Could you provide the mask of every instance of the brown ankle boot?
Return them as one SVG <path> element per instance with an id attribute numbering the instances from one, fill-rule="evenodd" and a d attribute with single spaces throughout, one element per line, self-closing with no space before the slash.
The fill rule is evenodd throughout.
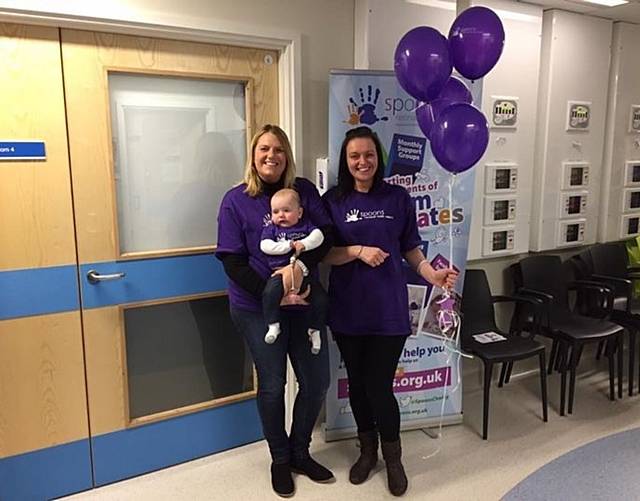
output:
<path id="1" fill-rule="evenodd" d="M 401 446 L 399 438 L 397 441 L 391 442 L 381 441 L 382 452 L 386 465 L 389 491 L 395 496 L 401 496 L 406 492 L 408 485 L 408 481 L 401 460 Z"/>
<path id="2" fill-rule="evenodd" d="M 376 466 L 378 459 L 378 433 L 375 430 L 358 434 L 360 445 L 360 456 L 349 472 L 349 479 L 352 484 L 361 484 L 367 479 L 372 469 Z"/>

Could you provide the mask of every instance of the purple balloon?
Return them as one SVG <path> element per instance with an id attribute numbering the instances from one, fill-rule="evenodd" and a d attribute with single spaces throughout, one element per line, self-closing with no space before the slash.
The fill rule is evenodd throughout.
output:
<path id="1" fill-rule="evenodd" d="M 448 99 L 453 102 L 463 102 L 471 104 L 473 99 L 470 91 L 464 82 L 453 76 L 451 76 L 445 84 L 438 98 Z"/>
<path id="2" fill-rule="evenodd" d="M 430 104 L 431 103 L 421 102 L 415 111 L 416 115 L 416 119 L 419 126 L 421 130 L 427 139 L 430 139 L 431 129 L 435 120 L 432 108 Z"/>
<path id="3" fill-rule="evenodd" d="M 421 130 L 427 139 L 431 139 L 431 130 L 437 118 L 444 109 L 454 103 L 451 99 L 439 98 L 427 103 L 421 103 L 415 110 L 417 122 Z"/>
<path id="4" fill-rule="evenodd" d="M 439 95 L 452 71 L 452 64 L 450 59 L 447 39 L 435 29 L 424 26 L 420 26 L 409 31 L 402 37 L 397 46 L 394 57 L 394 68 L 397 79 L 403 89 L 413 97 L 421 101 L 430 101 Z"/>
<path id="5" fill-rule="evenodd" d="M 466 78 L 473 80 L 477 79 L 485 75 L 495 66 L 503 50 L 505 35 L 502 23 L 497 15 L 490 9 L 480 6 L 474 6 L 462 12 L 455 20 L 449 32 L 449 47 L 453 64 L 460 74 Z"/>
<path id="6" fill-rule="evenodd" d="M 436 120 L 431 130 L 431 150 L 438 163 L 446 170 L 454 174 L 463 172 L 474 166 L 483 155 L 488 145 L 489 137 L 488 125 L 485 117 L 478 109 L 467 103 L 455 103 L 444 109 Z"/>

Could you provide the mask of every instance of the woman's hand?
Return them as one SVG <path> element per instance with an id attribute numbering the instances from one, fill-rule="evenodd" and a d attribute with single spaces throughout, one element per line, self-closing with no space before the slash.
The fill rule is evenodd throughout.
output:
<path id="1" fill-rule="evenodd" d="M 431 273 L 427 274 L 430 276 L 424 277 L 432 284 L 445 289 L 452 289 L 457 281 L 458 276 L 458 272 L 451 268 L 440 269 L 436 270 L 431 267 Z"/>
<path id="2" fill-rule="evenodd" d="M 277 270 L 273 272 L 272 276 L 281 275 L 284 290 L 286 294 L 293 291 L 297 293 L 300 286 L 302 282 L 303 278 L 302 270 L 297 266 L 290 264 Z M 293 275 L 291 274 L 293 269 Z"/>
<path id="3" fill-rule="evenodd" d="M 285 294 L 280 303 L 281 306 L 300 305 L 309 305 L 309 303 L 305 300 L 310 293 L 310 286 L 307 286 L 306 290 L 303 293 L 299 294 L 292 292 Z"/>
<path id="4" fill-rule="evenodd" d="M 302 283 L 303 277 L 302 269 L 294 264 L 290 264 L 273 272 L 272 276 L 280 275 L 282 279 L 284 294 L 280 304 L 283 306 L 296 304 L 309 305 L 305 300 L 311 291 L 309 285 L 306 290 L 302 292 L 299 291 L 299 288 Z M 293 271 L 293 282 L 292 279 L 292 269 Z"/>
<path id="5" fill-rule="evenodd" d="M 364 262 L 371 267 L 375 267 L 381 265 L 390 254 L 377 247 L 362 246 L 362 247 L 357 256 L 357 258 Z"/>

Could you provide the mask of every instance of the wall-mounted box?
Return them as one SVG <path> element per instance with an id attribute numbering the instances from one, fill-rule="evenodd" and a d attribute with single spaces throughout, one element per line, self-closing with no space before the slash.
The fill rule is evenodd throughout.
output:
<path id="1" fill-rule="evenodd" d="M 590 167 L 587 162 L 562 162 L 562 169 L 563 174 L 562 185 L 562 189 L 576 189 L 587 188 L 589 185 L 589 175 Z"/>
<path id="2" fill-rule="evenodd" d="M 640 187 L 636 188 L 630 188 L 624 189 L 623 193 L 622 202 L 622 213 L 636 212 L 640 211 Z"/>
<path id="3" fill-rule="evenodd" d="M 515 193 L 518 185 L 518 166 L 514 163 L 508 163 L 487 163 L 485 166 L 485 194 L 511 193 Z"/>
<path id="4" fill-rule="evenodd" d="M 620 234 L 620 238 L 625 238 L 633 236 L 640 234 L 640 213 L 635 213 L 637 214 L 623 215 L 621 218 Z"/>
<path id="5" fill-rule="evenodd" d="M 585 239 L 585 230 L 586 220 L 582 219 L 580 220 L 558 221 L 557 226 L 558 228 L 556 245 L 559 247 L 580 245 L 584 243 Z"/>
<path id="6" fill-rule="evenodd" d="M 489 197 L 485 198 L 484 217 L 484 224 L 487 225 L 503 224 L 507 223 L 512 224 L 515 222 L 517 214 L 516 209 L 517 200 L 515 195 L 510 197 Z"/>
<path id="7" fill-rule="evenodd" d="M 511 254 L 515 248 L 515 227 L 496 227 L 494 228 L 483 228 L 483 240 L 482 255 L 488 257 L 498 255 Z"/>
<path id="8" fill-rule="evenodd" d="M 625 161 L 625 178 L 624 186 L 628 187 L 633 186 L 640 186 L 640 160 L 634 160 L 630 161 Z"/>
<path id="9" fill-rule="evenodd" d="M 570 191 L 560 193 L 561 200 L 559 205 L 560 209 L 559 219 L 569 218 L 582 217 L 587 215 L 588 201 L 588 191 Z"/>

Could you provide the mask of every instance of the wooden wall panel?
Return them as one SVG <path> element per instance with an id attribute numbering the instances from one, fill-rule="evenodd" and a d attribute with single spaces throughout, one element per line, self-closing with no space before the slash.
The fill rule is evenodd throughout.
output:
<path id="1" fill-rule="evenodd" d="M 125 373 L 125 352 L 122 321 L 120 312 L 118 307 L 108 307 L 86 310 L 83 314 L 83 321 L 85 332 L 90 333 L 86 338 L 87 381 L 91 428 L 91 434 L 94 436 L 123 429 L 127 426 L 128 418 Z"/>
<path id="2" fill-rule="evenodd" d="M 45 140 L 47 160 L 26 162 L 0 161 L 0 270 L 41 267 L 76 263 L 70 179 L 58 30 L 54 28 L 18 25 L 0 23 L 0 56 L 2 63 L 0 74 L 0 140 L 29 139 Z"/>
<path id="3" fill-rule="evenodd" d="M 87 438 L 88 430 L 83 352 L 80 329 L 80 316 L 78 311 L 0 321 L 0 457 L 4 457 Z"/>
<path id="4" fill-rule="evenodd" d="M 107 81 L 109 71 L 137 72 L 188 77 L 241 79 L 250 82 L 247 88 L 250 102 L 247 111 L 250 134 L 265 122 L 278 123 L 278 84 L 277 53 L 273 51 L 146 38 L 68 30 L 62 30 L 62 46 L 75 200 L 79 255 L 81 263 L 114 260 L 119 255 L 116 247 L 115 202 L 111 138 Z M 265 62 L 266 55 L 271 62 Z"/>

